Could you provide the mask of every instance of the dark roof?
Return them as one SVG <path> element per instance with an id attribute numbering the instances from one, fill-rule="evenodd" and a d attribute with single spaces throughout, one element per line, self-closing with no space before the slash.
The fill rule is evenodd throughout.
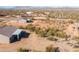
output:
<path id="1" fill-rule="evenodd" d="M 10 37 L 11 37 L 12 33 L 13 33 L 18 29 L 16 27 L 6 26 L 2 27 L 0 27 L 0 34 Z"/>

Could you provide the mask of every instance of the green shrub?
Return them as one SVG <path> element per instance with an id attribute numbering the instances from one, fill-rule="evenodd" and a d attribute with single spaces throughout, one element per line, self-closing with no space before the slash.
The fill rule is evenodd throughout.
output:
<path id="1" fill-rule="evenodd" d="M 36 33 L 38 35 L 42 37 L 48 37 L 52 38 L 49 36 L 56 36 L 62 38 L 66 38 L 67 34 L 66 36 L 66 33 L 56 28 L 49 28 L 45 30 L 42 29 L 34 26 L 31 24 L 32 25 L 28 25 L 25 29 L 29 30 Z"/>
<path id="2" fill-rule="evenodd" d="M 75 36 L 74 38 L 79 44 L 79 36 Z"/>
<path id="3" fill-rule="evenodd" d="M 45 31 L 41 30 L 40 31 L 39 30 L 37 34 L 42 37 L 46 37 L 46 35 Z"/>
<path id="4" fill-rule="evenodd" d="M 19 47 L 18 52 L 29 52 L 31 50 L 28 49 L 20 48 Z"/>
<path id="5" fill-rule="evenodd" d="M 51 45 L 46 47 L 46 52 L 60 52 L 59 48 L 58 47 L 54 47 Z"/>
<path id="6" fill-rule="evenodd" d="M 52 46 L 52 45 L 46 47 L 46 52 L 54 52 L 54 50 Z"/>
<path id="7" fill-rule="evenodd" d="M 56 36 L 61 38 L 65 38 L 67 36 L 65 32 L 62 31 L 55 28 L 50 29 L 52 28 L 50 28 L 46 30 L 46 35 L 49 36 Z"/>
<path id="8" fill-rule="evenodd" d="M 49 36 L 54 35 L 55 31 L 54 30 L 49 28 L 49 29 L 46 30 L 47 34 L 45 35 Z"/>
<path id="9" fill-rule="evenodd" d="M 67 36 L 65 32 L 62 31 L 58 31 L 58 33 L 57 31 L 55 35 L 61 38 L 66 38 L 66 36 Z"/>
<path id="10" fill-rule="evenodd" d="M 24 27 L 20 26 L 19 29 L 24 29 Z"/>
<path id="11" fill-rule="evenodd" d="M 39 28 L 35 28 L 35 33 L 42 37 L 46 37 L 46 32 L 43 30 Z"/>
<path id="12" fill-rule="evenodd" d="M 79 36 L 76 36 L 75 39 L 79 39 Z"/>
<path id="13" fill-rule="evenodd" d="M 52 36 L 47 37 L 48 40 L 53 41 L 57 41 L 59 39 L 57 39 Z"/>
<path id="14" fill-rule="evenodd" d="M 36 27 L 35 29 L 35 33 L 37 34 L 42 30 L 40 28 Z"/>
<path id="15" fill-rule="evenodd" d="M 45 30 L 43 30 L 39 28 L 35 28 L 35 33 L 42 37 L 48 37 L 53 38 L 49 36 L 56 36 L 62 38 L 66 38 L 66 36 L 67 36 L 65 32 L 62 31 L 55 28 L 49 28 Z"/>
<path id="16" fill-rule="evenodd" d="M 29 30 L 33 32 L 35 29 L 35 27 L 34 26 L 30 24 L 31 25 L 26 26 L 25 30 L 26 29 Z"/>

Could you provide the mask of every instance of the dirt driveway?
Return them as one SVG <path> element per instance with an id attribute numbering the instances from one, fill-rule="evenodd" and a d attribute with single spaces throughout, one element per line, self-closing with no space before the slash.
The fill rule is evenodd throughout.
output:
<path id="1" fill-rule="evenodd" d="M 32 34 L 28 37 L 30 38 L 21 39 L 23 40 L 10 44 L 0 44 L 0 51 L 17 51 L 18 48 L 25 48 L 39 51 L 45 51 L 45 47 L 50 45 L 53 44 L 52 42 L 41 38 L 36 37 L 36 35 L 34 34 Z"/>

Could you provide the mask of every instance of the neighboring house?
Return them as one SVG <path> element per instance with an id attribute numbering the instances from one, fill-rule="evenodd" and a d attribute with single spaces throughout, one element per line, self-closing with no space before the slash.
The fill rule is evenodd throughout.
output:
<path id="1" fill-rule="evenodd" d="M 18 41 L 22 38 L 27 37 L 28 37 L 29 33 L 27 33 L 21 29 L 17 29 L 16 27 L 6 26 L 2 27 L 0 27 L 0 43 L 10 43 Z"/>
<path id="2" fill-rule="evenodd" d="M 37 20 L 42 19 L 46 20 L 48 18 L 46 17 L 34 17 L 33 19 Z"/>
<path id="3" fill-rule="evenodd" d="M 4 17 L 8 15 L 5 14 L 0 14 L 0 17 Z"/>
<path id="4" fill-rule="evenodd" d="M 15 22 L 24 23 L 28 23 L 32 22 L 32 20 L 28 18 L 15 18 L 17 19 L 13 19 L 8 22 Z"/>
<path id="5" fill-rule="evenodd" d="M 78 22 L 74 24 L 76 26 L 73 26 L 77 29 L 79 29 L 79 22 Z"/>
<path id="6" fill-rule="evenodd" d="M 26 19 L 27 24 L 28 23 L 32 22 L 32 20 L 30 19 Z"/>
<path id="7" fill-rule="evenodd" d="M 29 15 L 33 13 L 34 12 L 29 11 L 25 13 Z"/>
<path id="8" fill-rule="evenodd" d="M 28 22 L 24 19 L 19 19 L 18 22 L 24 23 Z"/>
<path id="9" fill-rule="evenodd" d="M 28 23 L 32 22 L 32 20 L 27 18 L 25 19 L 19 19 L 18 22 L 24 23 Z"/>

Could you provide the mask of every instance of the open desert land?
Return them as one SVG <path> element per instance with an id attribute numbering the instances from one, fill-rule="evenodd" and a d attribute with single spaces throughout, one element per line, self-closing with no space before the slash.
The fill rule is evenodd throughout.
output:
<path id="1" fill-rule="evenodd" d="M 68 10 L 70 11 L 66 10 L 68 11 L 64 10 L 62 12 L 61 8 L 60 10 L 57 9 L 52 11 L 46 11 L 48 10 L 44 11 L 45 10 L 41 11 L 35 10 L 36 11 L 32 10 L 34 11 L 31 10 L 30 12 L 24 10 L 24 13 L 22 10 L 22 13 L 18 13 L 18 15 L 15 15 L 15 12 L 13 15 L 13 13 L 9 15 L 7 16 L 2 16 L 1 14 L 0 19 L 0 24 L 1 28 L 2 26 L 4 27 L 9 26 L 13 26 L 19 29 L 21 29 L 26 32 L 30 33 L 30 34 L 27 38 L 23 38 L 19 41 L 18 41 L 11 43 L 0 43 L 0 51 L 3 52 L 8 52 L 6 51 L 10 52 L 21 51 L 23 52 L 24 51 L 30 52 L 28 51 L 33 52 L 78 52 L 79 50 L 79 21 L 78 16 L 79 18 L 78 14 L 79 16 L 78 12 L 79 14 L 78 10 L 76 11 L 74 11 L 70 9 Z M 9 14 L 8 12 L 10 11 L 6 12 Z M 19 11 L 14 11 L 17 12 Z M 11 11 L 13 12 L 13 10 Z"/>
<path id="2" fill-rule="evenodd" d="M 77 43 L 75 39 L 74 41 L 71 37 L 74 37 L 74 35 L 78 35 L 78 30 L 76 29 L 74 29 L 72 28 L 76 25 L 72 24 L 68 24 L 70 23 L 64 24 L 62 22 L 62 26 L 58 21 L 52 20 L 35 20 L 31 23 L 27 23 L 17 22 L 16 20 L 16 22 L 12 20 L 13 21 L 9 21 L 1 22 L 0 23 L 1 24 L 5 25 L 4 24 L 7 26 L 11 26 L 22 27 L 26 27 L 30 25 L 32 25 L 36 27 L 41 27 L 39 28 L 46 30 L 44 29 L 53 28 L 57 28 L 64 31 L 65 32 L 69 35 L 72 36 L 66 39 L 64 38 L 58 38 L 60 37 L 51 38 L 54 39 L 59 39 L 56 41 L 48 40 L 47 37 L 39 37 L 36 33 L 32 32 L 30 32 L 30 36 L 27 38 L 22 38 L 21 41 L 16 42 L 8 44 L 0 44 L 0 51 L 16 51 L 20 48 L 29 49 L 33 51 L 46 51 L 46 47 L 52 45 L 54 47 L 58 47 L 60 51 L 65 52 L 63 51 L 69 52 L 74 51 L 74 45 Z M 27 31 L 27 29 L 23 29 L 27 32 L 30 30 Z M 66 29 L 63 29 L 64 28 Z"/>

